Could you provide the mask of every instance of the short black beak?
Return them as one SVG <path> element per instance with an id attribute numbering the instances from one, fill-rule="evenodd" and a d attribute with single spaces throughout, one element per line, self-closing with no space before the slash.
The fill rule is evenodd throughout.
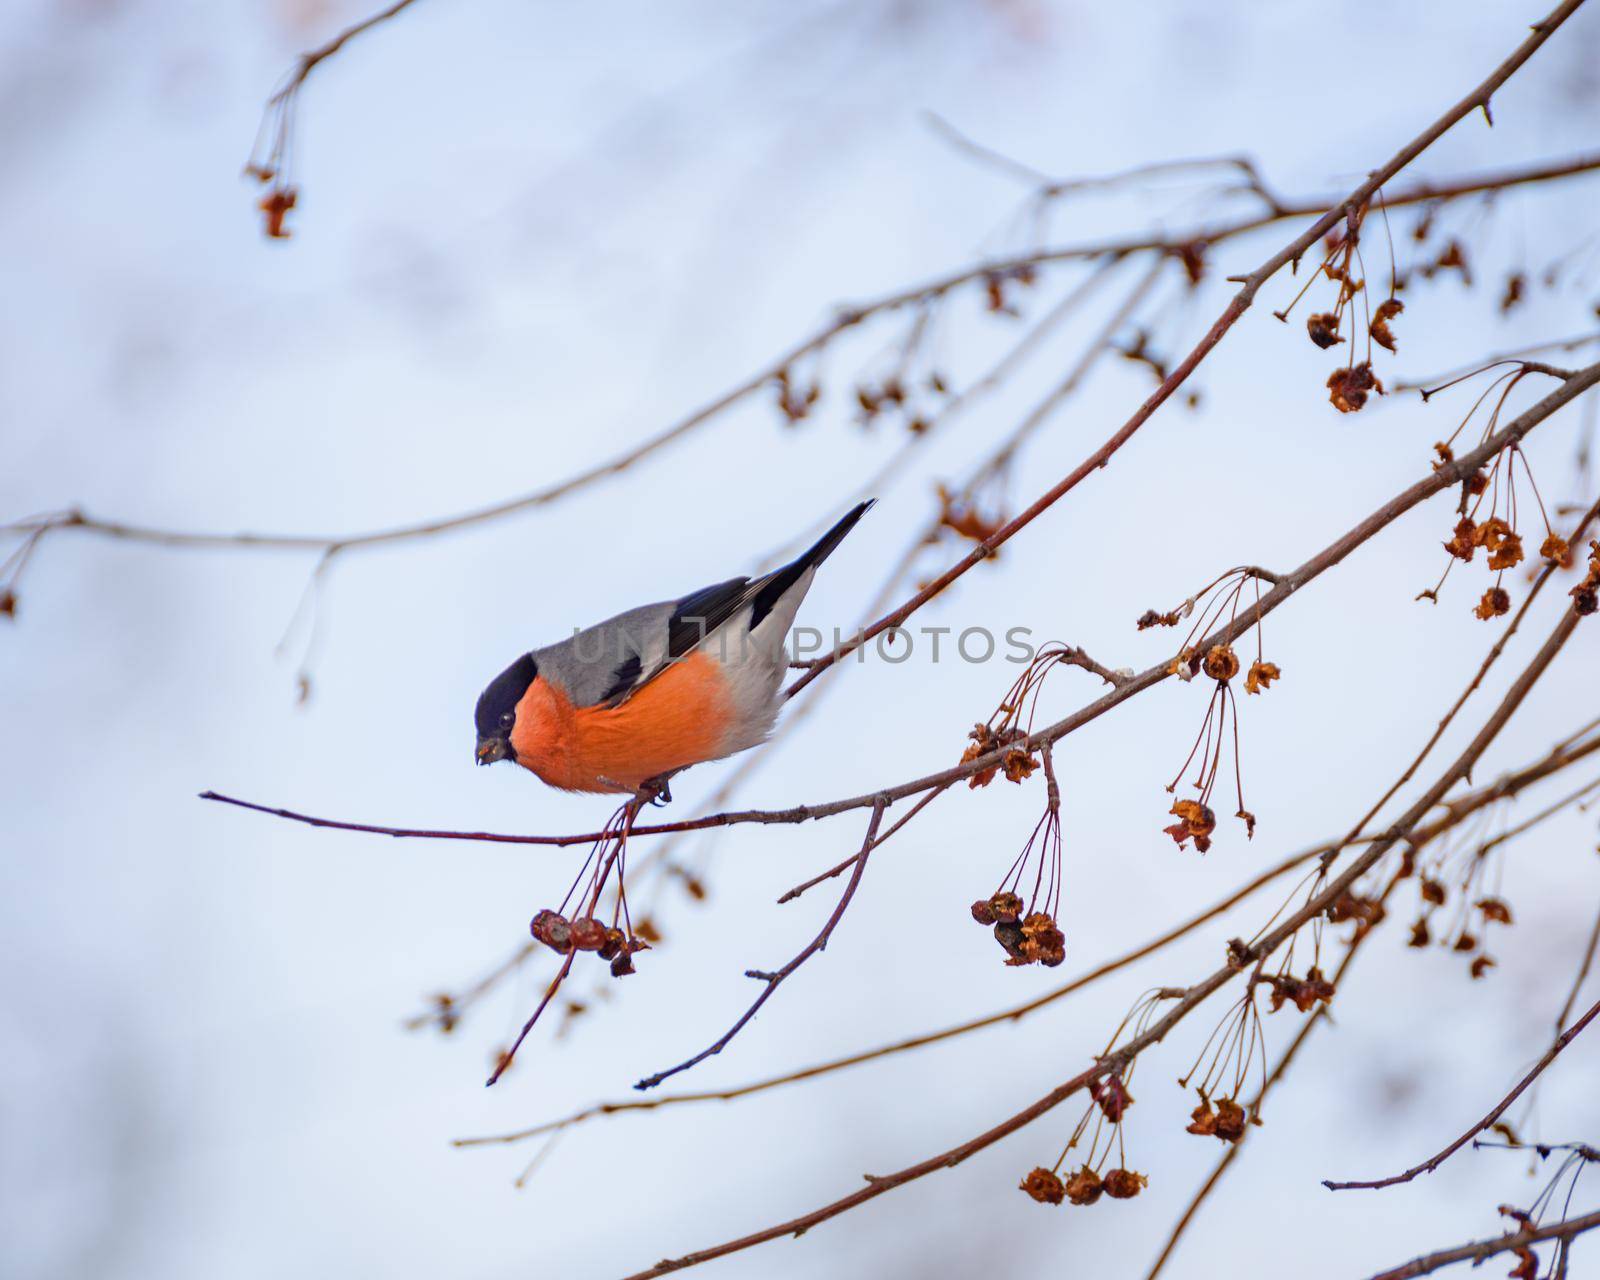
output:
<path id="1" fill-rule="evenodd" d="M 509 745 L 504 738 L 485 738 L 478 741 L 475 753 L 477 764 L 481 766 L 491 764 L 509 757 L 510 753 Z"/>

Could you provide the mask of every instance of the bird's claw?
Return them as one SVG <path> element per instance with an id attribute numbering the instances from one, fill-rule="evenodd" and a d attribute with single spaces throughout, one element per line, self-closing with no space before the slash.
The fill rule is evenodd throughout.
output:
<path id="1" fill-rule="evenodd" d="M 670 788 L 670 776 L 662 776 L 657 778 L 647 779 L 640 787 L 637 796 L 641 804 L 647 804 L 653 807 L 663 807 L 670 803 L 672 799 Z"/>

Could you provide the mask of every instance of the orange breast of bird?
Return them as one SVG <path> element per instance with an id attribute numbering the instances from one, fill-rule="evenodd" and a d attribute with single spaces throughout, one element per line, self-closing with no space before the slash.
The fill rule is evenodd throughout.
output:
<path id="1" fill-rule="evenodd" d="M 648 779 L 721 755 L 733 712 L 719 663 L 697 652 L 670 667 L 615 708 L 576 708 L 561 690 L 543 678 L 535 679 L 517 706 L 511 744 L 518 761 L 550 785 L 567 790 L 606 792 L 633 791 Z"/>

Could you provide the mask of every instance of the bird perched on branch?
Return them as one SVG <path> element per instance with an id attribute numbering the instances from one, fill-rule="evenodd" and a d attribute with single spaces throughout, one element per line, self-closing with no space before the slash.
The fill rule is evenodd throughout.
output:
<path id="1" fill-rule="evenodd" d="M 632 609 L 553 645 L 522 654 L 487 686 L 476 703 L 477 763 L 513 760 L 556 788 L 666 797 L 666 778 L 687 766 L 735 754 L 761 743 L 771 731 L 781 705 L 780 687 L 789 659 L 784 640 L 819 565 L 836 548 L 874 501 L 858 504 L 794 562 L 758 578 L 736 577 L 673 600 Z"/>

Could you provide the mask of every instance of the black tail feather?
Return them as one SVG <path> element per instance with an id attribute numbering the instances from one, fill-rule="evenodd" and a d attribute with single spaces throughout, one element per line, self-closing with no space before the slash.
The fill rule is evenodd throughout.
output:
<path id="1" fill-rule="evenodd" d="M 754 597 L 751 627 L 756 626 L 805 572 L 819 564 L 833 552 L 861 518 L 876 502 L 876 498 L 863 501 L 842 517 L 807 550 L 789 564 L 776 571 Z"/>

